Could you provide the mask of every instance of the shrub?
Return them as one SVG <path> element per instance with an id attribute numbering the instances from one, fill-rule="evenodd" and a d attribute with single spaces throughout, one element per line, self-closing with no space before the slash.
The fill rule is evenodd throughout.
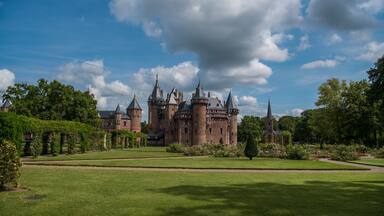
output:
<path id="1" fill-rule="evenodd" d="M 286 149 L 286 154 L 285 158 L 295 160 L 305 160 L 309 159 L 309 154 L 303 146 L 295 145 L 289 145 Z"/>
<path id="2" fill-rule="evenodd" d="M 166 149 L 167 152 L 176 153 L 183 153 L 184 151 L 184 146 L 182 144 L 178 143 L 173 143 L 169 145 Z"/>
<path id="3" fill-rule="evenodd" d="M 271 157 L 280 158 L 284 158 L 286 153 L 285 150 L 286 147 L 282 145 L 274 143 L 265 143 L 263 144 L 259 144 L 259 150 L 260 148 L 259 155 L 259 156 L 264 157 Z"/>
<path id="4" fill-rule="evenodd" d="M 247 139 L 246 147 L 245 148 L 244 152 L 245 156 L 252 160 L 252 158 L 257 156 L 258 154 L 258 152 L 257 143 L 252 134 L 250 134 Z"/>
<path id="5" fill-rule="evenodd" d="M 20 160 L 18 156 L 16 147 L 12 142 L 3 140 L 0 144 L 0 191 L 6 189 L 7 185 L 11 184 L 15 187 L 19 186 L 18 185 L 18 180 L 20 176 L 20 173 L 19 169 L 21 165 Z"/>
<path id="6" fill-rule="evenodd" d="M 377 158 L 384 158 L 384 147 L 383 147 L 379 149 L 374 153 L 374 156 Z"/>
<path id="7" fill-rule="evenodd" d="M 354 160 L 358 159 L 358 157 L 353 146 L 339 145 L 337 145 L 331 155 L 331 159 L 341 161 L 347 161 Z"/>
<path id="8" fill-rule="evenodd" d="M 242 149 L 237 146 L 223 146 L 223 148 L 218 150 L 214 152 L 214 156 L 217 157 L 239 157 L 241 156 L 243 151 L 240 150 Z"/>

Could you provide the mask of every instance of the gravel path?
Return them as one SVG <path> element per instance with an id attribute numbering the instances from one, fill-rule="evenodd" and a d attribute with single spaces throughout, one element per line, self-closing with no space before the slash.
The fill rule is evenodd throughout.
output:
<path id="1" fill-rule="evenodd" d="M 304 170 L 296 169 L 288 170 L 266 169 L 212 169 L 190 168 L 161 168 L 139 167 L 122 167 L 90 166 L 66 165 L 57 165 L 53 164 L 51 165 L 47 164 L 31 163 L 23 164 L 23 167 L 28 168 L 40 168 L 42 167 L 50 169 L 68 169 L 103 170 L 108 170 L 131 171 L 137 171 L 160 172 L 195 172 L 199 173 L 203 172 L 218 173 L 329 173 L 352 172 L 363 172 L 384 173 L 384 167 L 379 167 L 357 164 L 350 163 L 337 161 L 333 161 L 328 159 L 321 159 L 321 161 L 332 163 L 348 165 L 370 169 L 368 170 Z"/>

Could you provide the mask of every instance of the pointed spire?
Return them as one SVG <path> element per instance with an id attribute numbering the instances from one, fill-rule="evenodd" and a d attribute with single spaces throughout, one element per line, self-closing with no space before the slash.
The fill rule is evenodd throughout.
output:
<path id="1" fill-rule="evenodd" d="M 162 92 L 159 85 L 158 74 L 156 74 L 156 80 L 154 88 L 151 95 L 152 99 L 161 99 L 162 97 Z"/>
<path id="2" fill-rule="evenodd" d="M 127 109 L 127 110 L 134 109 L 142 110 L 136 98 L 136 97 L 135 93 L 134 96 L 130 104 Z"/>
<path id="3" fill-rule="evenodd" d="M 196 88 L 196 90 L 194 96 L 196 98 L 205 98 L 205 94 L 202 87 L 201 88 L 201 83 L 199 78 L 199 82 Z"/>
<path id="4" fill-rule="evenodd" d="M 268 106 L 267 117 L 268 119 L 272 119 L 273 118 L 272 115 L 271 107 L 270 102 L 270 98 L 268 101 Z"/>
<path id="5" fill-rule="evenodd" d="M 119 103 L 116 108 L 115 113 L 122 113 L 121 110 Z"/>
<path id="6" fill-rule="evenodd" d="M 235 103 L 234 98 L 232 96 L 231 90 L 230 90 L 226 103 L 225 103 L 227 107 L 228 112 L 229 111 L 233 109 L 237 109 L 237 107 Z"/>

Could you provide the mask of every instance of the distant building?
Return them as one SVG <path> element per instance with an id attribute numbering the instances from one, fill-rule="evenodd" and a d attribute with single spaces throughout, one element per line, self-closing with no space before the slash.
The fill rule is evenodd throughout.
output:
<path id="1" fill-rule="evenodd" d="M 277 133 L 273 128 L 273 123 L 274 119 L 272 113 L 271 107 L 270 100 L 268 102 L 268 108 L 267 115 L 265 119 L 265 129 L 263 133 L 263 139 L 264 143 L 273 143 L 277 142 Z"/>
<path id="2" fill-rule="evenodd" d="M 230 145 L 237 145 L 237 116 L 239 111 L 237 108 L 231 93 L 229 93 L 226 103 L 223 104 L 217 97 L 211 97 L 210 92 L 206 96 L 200 83 L 200 81 L 190 101 L 183 101 L 183 93 L 174 88 L 164 99 L 163 92 L 159 85 L 158 76 L 156 80 L 152 93 L 148 99 L 148 122 L 149 126 L 148 143 L 154 145 L 167 145 L 175 142 L 184 144 L 189 146 L 202 144 L 206 143 Z"/>
<path id="3" fill-rule="evenodd" d="M 136 132 L 141 132 L 141 122 L 142 110 L 135 96 L 127 108 L 125 112 L 121 110 L 120 105 L 117 105 L 116 109 L 111 111 L 99 111 L 99 116 L 101 119 L 101 125 L 102 129 L 109 131 L 114 130 L 126 130 Z"/>
<path id="4" fill-rule="evenodd" d="M 2 105 L 0 107 L 0 112 L 9 112 L 12 105 L 12 103 L 8 100 L 4 100 Z"/>

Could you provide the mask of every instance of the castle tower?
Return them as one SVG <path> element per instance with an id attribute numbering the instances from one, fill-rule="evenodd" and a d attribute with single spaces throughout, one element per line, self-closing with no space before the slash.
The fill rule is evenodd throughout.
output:
<path id="1" fill-rule="evenodd" d="M 227 112 L 229 117 L 229 145 L 237 145 L 237 116 L 239 112 L 239 110 L 238 110 L 233 97 L 232 96 L 231 92 L 230 90 L 226 103 Z"/>
<path id="2" fill-rule="evenodd" d="M 11 108 L 12 104 L 9 100 L 4 100 L 2 105 L 0 107 L 0 112 L 9 112 L 10 108 Z"/>
<path id="3" fill-rule="evenodd" d="M 127 113 L 131 118 L 131 131 L 136 132 L 141 132 L 141 120 L 142 110 L 136 98 L 136 95 L 134 95 L 134 97 L 127 109 Z"/>
<path id="4" fill-rule="evenodd" d="M 115 113 L 115 129 L 120 130 L 121 128 L 121 121 L 123 113 L 120 108 L 120 107 L 119 103 L 117 106 L 114 115 Z"/>
<path id="5" fill-rule="evenodd" d="M 162 90 L 160 88 L 158 79 L 158 75 L 156 75 L 156 80 L 154 88 L 151 95 L 149 96 L 148 101 L 148 118 L 149 130 L 152 132 L 157 133 L 160 129 L 159 113 L 158 111 L 159 109 L 162 105 L 164 101 L 163 100 Z"/>
<path id="6" fill-rule="evenodd" d="M 202 88 L 199 80 L 199 83 L 194 94 L 193 94 L 191 102 L 192 106 L 192 130 L 193 128 L 192 135 L 192 145 L 198 145 L 206 143 L 206 118 L 207 112 L 208 98 L 206 98 Z"/>
<path id="7" fill-rule="evenodd" d="M 171 91 L 171 92 L 167 97 L 165 109 L 165 116 L 164 116 L 166 120 L 170 120 L 172 119 L 174 115 L 177 110 L 178 104 L 178 97 L 179 93 L 174 87 Z"/>
<path id="8" fill-rule="evenodd" d="M 273 143 L 275 142 L 274 137 L 275 139 L 275 133 L 273 129 L 273 117 L 271 109 L 270 100 L 268 102 L 268 107 L 267 116 L 265 120 L 265 127 L 264 138 L 266 143 Z"/>

